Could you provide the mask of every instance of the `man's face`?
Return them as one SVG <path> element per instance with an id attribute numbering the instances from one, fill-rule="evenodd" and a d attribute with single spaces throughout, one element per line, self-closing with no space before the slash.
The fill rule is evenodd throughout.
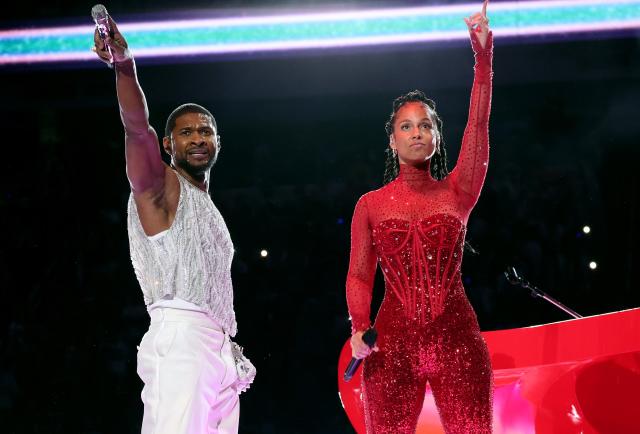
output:
<path id="1" fill-rule="evenodd" d="M 174 165 L 183 169 L 188 173 L 194 176 L 203 174 L 209 171 L 216 161 L 219 148 L 219 142 L 216 130 L 210 117 L 202 113 L 185 113 L 177 118 L 170 137 L 165 137 L 163 142 L 165 151 L 171 156 Z"/>

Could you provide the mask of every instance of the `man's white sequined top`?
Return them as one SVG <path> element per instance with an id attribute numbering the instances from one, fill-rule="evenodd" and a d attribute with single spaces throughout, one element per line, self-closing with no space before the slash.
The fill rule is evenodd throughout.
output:
<path id="1" fill-rule="evenodd" d="M 233 291 L 231 277 L 231 266 L 234 249 L 228 229 L 222 216 L 207 193 L 197 188 L 176 172 L 180 185 L 180 196 L 174 221 L 169 229 L 154 236 L 149 237 L 144 233 L 132 194 L 129 199 L 128 210 L 128 226 L 131 260 L 143 293 L 145 304 L 150 305 L 164 298 L 176 297 L 197 305 L 222 326 L 229 335 L 235 336 L 237 327 L 233 305 Z"/>

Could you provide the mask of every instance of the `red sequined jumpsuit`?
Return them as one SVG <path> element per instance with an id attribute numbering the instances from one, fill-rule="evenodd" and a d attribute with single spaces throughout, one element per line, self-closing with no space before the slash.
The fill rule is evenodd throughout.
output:
<path id="1" fill-rule="evenodd" d="M 367 433 L 414 433 L 422 407 L 427 381 L 431 387 L 446 434 L 491 434 L 493 377 L 488 351 L 479 329 L 476 316 L 464 292 L 460 271 L 467 220 L 479 196 L 486 174 L 489 153 L 488 132 L 492 79 L 492 37 L 490 33 L 484 50 L 474 33 L 471 38 L 476 60 L 468 120 L 456 168 L 444 179 L 438 182 L 431 177 L 428 167 L 420 169 L 401 163 L 399 177 L 380 189 L 364 194 L 356 205 L 352 222 L 351 256 L 347 281 L 347 300 L 354 333 L 370 327 L 370 305 L 376 262 L 381 266 L 385 282 L 385 295 L 376 319 L 379 352 L 373 352 L 365 359 L 363 367 L 363 386 Z"/>

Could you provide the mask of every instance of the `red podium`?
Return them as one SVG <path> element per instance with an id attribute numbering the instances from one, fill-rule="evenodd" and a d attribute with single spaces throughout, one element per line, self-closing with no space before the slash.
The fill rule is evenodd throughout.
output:
<path id="1" fill-rule="evenodd" d="M 640 308 L 537 326 L 482 333 L 489 347 L 495 378 L 494 405 L 494 434 L 640 434 Z M 365 434 L 361 387 L 361 367 L 349 383 L 344 382 L 342 376 L 351 358 L 351 350 L 348 340 L 342 348 L 338 365 L 338 382 L 340 399 L 355 430 L 360 434 Z M 443 434 L 431 392 L 428 387 L 417 430 L 418 434 Z"/>

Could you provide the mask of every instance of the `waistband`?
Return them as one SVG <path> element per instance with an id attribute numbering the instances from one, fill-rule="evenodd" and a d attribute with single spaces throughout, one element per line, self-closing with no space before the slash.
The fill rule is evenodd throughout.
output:
<path id="1" fill-rule="evenodd" d="M 193 311 L 164 307 L 158 307 L 149 311 L 150 321 L 153 324 L 164 322 L 184 322 L 190 324 L 208 328 L 225 334 L 223 327 L 216 321 L 203 312 Z"/>

